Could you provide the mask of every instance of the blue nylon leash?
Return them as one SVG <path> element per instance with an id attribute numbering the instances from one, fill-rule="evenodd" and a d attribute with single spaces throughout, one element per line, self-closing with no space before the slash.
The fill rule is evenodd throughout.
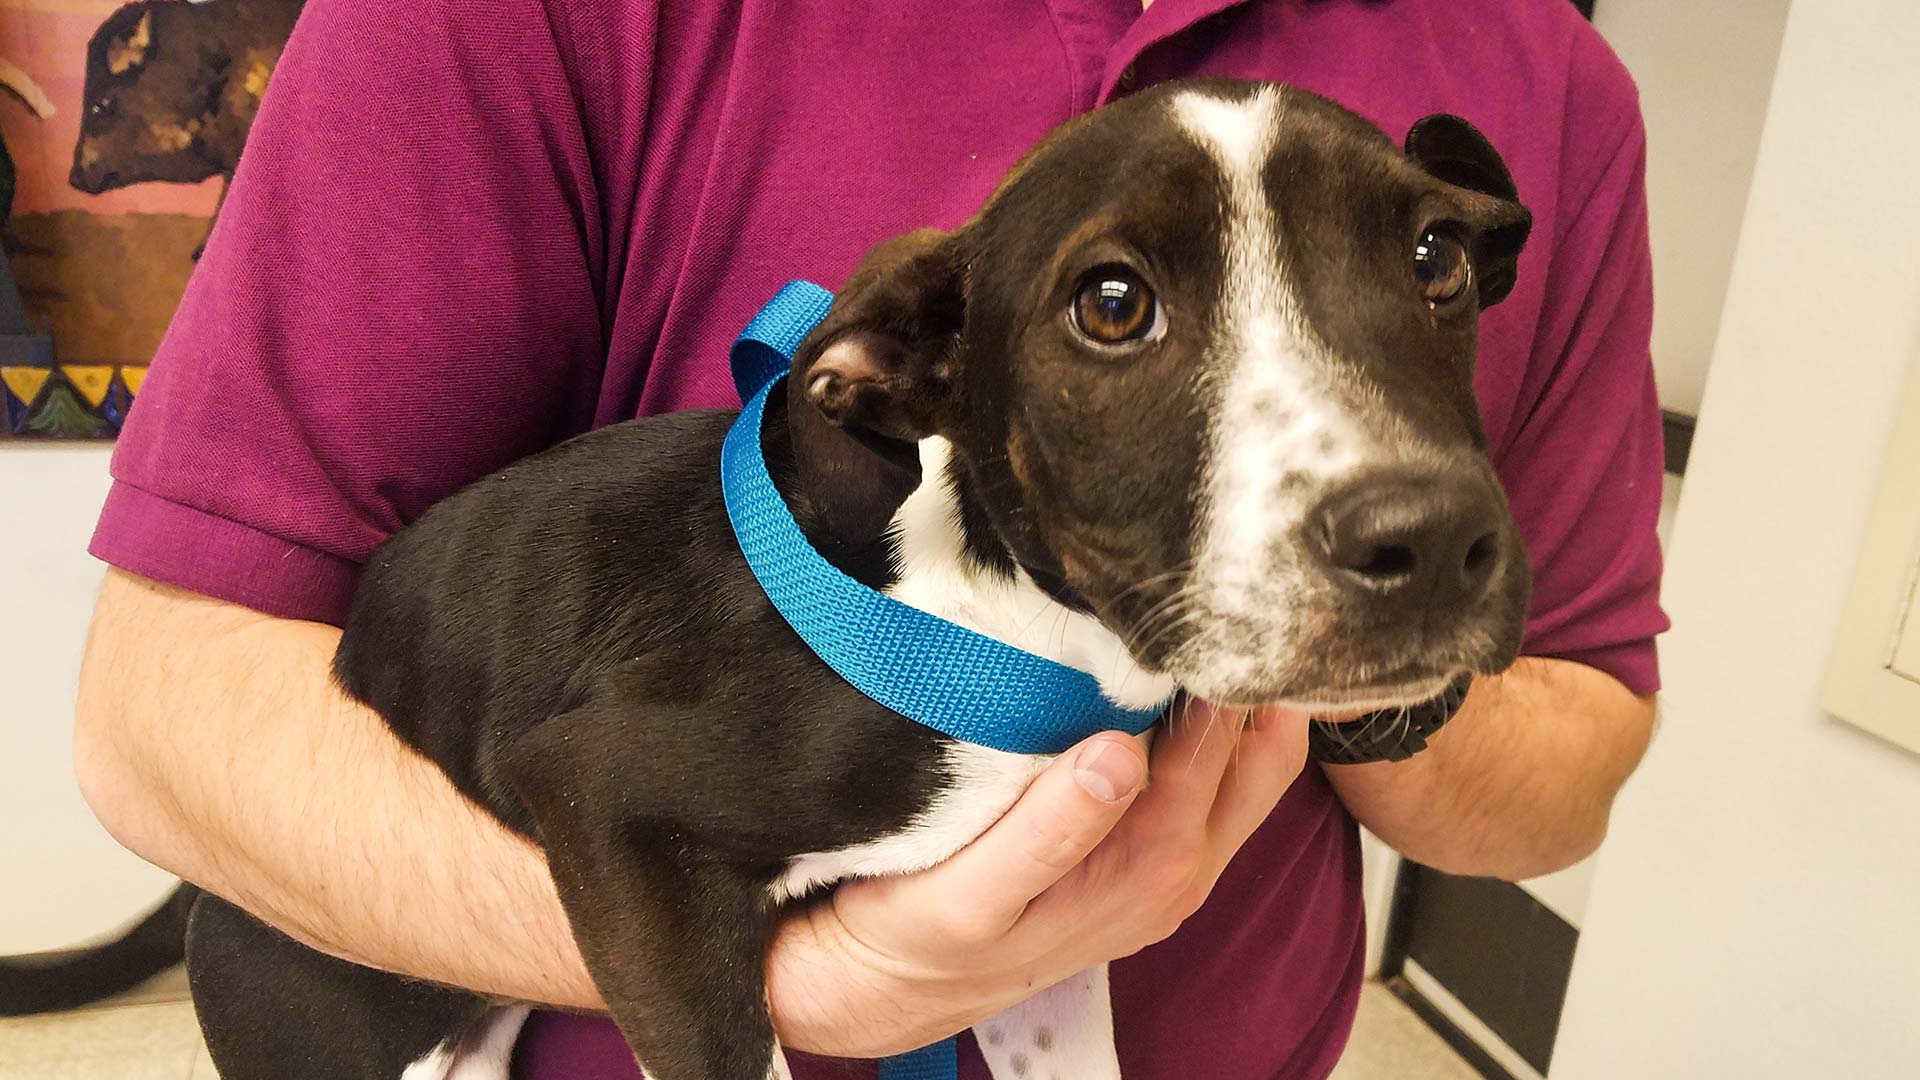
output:
<path id="1" fill-rule="evenodd" d="M 1101 731 L 1143 732 L 1159 718 L 1163 708 L 1127 709 L 1105 698 L 1093 676 L 1003 643 L 900 602 L 853 580 L 820 556 L 805 537 L 773 483 L 760 446 L 766 398 L 790 367 L 794 351 L 832 306 L 831 292 L 800 280 L 785 286 L 751 321 L 731 350 L 732 373 L 745 406 L 723 443 L 720 465 L 726 506 L 744 557 L 773 605 L 812 650 L 850 685 L 880 705 L 958 740 L 1019 754 L 1056 754 Z M 882 1061 L 879 1080 L 957 1080 L 957 1045 L 951 1039 Z"/>
<path id="2" fill-rule="evenodd" d="M 1056 754 L 1103 730 L 1144 731 L 1158 719 L 1163 707 L 1129 710 L 1107 699 L 1091 675 L 1008 645 L 899 602 L 848 577 L 813 550 L 773 484 L 759 446 L 767 394 L 788 369 L 792 351 L 826 312 L 832 296 L 819 286 L 798 282 L 787 285 L 751 322 L 732 350 L 733 370 L 747 404 L 723 443 L 721 467 L 726 506 L 744 556 L 775 608 L 822 660 L 864 695 L 895 712 L 962 741 L 1021 754 Z"/>
<path id="3" fill-rule="evenodd" d="M 958 1064 L 957 1039 L 951 1037 L 932 1045 L 880 1060 L 876 1080 L 957 1080 Z"/>

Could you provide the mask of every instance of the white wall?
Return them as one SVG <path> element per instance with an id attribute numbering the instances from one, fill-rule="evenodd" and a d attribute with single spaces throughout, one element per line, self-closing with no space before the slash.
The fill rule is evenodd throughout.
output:
<path id="1" fill-rule="evenodd" d="M 1649 142 L 1648 189 L 1657 296 L 1652 350 L 1663 407 L 1696 415 L 1720 317 L 1790 0 L 1599 0 L 1594 21 L 1640 86 Z M 1576 928 L 1581 927 L 1595 863 L 1593 859 L 1521 885 Z M 1679 484 L 1669 476 L 1660 534 L 1666 542 Z"/>
<path id="2" fill-rule="evenodd" d="M 156 902 L 171 886 L 170 878 L 122 850 L 93 820 L 73 782 L 70 740 L 73 699 L 86 627 L 103 568 L 84 551 L 106 489 L 109 442 L 0 444 L 0 683 L 0 850 L 0 955 L 68 947 L 111 930 Z"/>
<path id="3" fill-rule="evenodd" d="M 1641 90 L 1649 140 L 1648 189 L 1657 294 L 1653 344 L 1662 401 L 1666 407 L 1690 414 L 1697 411 L 1708 361 L 1715 339 L 1789 0 L 1597 0 L 1594 22 L 1633 74 Z"/>
<path id="4" fill-rule="evenodd" d="M 1593 876 L 1600 856 L 1596 855 L 1555 873 L 1520 882 L 1520 886 L 1577 930 L 1583 926 Z M 1663 549 L 1669 544 L 1682 486 L 1680 479 L 1670 474 L 1663 477 L 1663 502 L 1657 529 Z"/>
<path id="5" fill-rule="evenodd" d="M 1822 715 L 1818 694 L 1901 391 L 1920 353 L 1920 105 L 1912 70 L 1920 51 L 1920 8 L 1897 0 L 1831 0 L 1793 5 L 1668 563 L 1666 602 L 1676 626 L 1664 643 L 1665 719 L 1651 754 L 1620 802 L 1591 896 L 1553 1071 L 1554 1079 L 1857 1080 L 1916 1076 L 1920 1045 L 1920 759 Z"/>

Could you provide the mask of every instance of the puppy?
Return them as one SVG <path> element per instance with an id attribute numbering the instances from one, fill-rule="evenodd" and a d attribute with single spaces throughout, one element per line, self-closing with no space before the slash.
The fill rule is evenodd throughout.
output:
<path id="1" fill-rule="evenodd" d="M 1528 565 L 1486 452 L 1472 384 L 1478 311 L 1508 294 L 1530 220 L 1496 151 L 1463 120 L 1431 116 L 1398 148 L 1365 121 L 1327 101 L 1283 86 L 1202 80 L 1151 89 L 1063 125 L 1016 165 L 978 215 L 951 234 L 919 231 L 874 247 L 794 358 L 788 389 L 769 400 L 761 436 L 771 475 L 811 544 L 847 574 L 914 607 L 1092 674 L 1115 703 L 1144 708 L 1181 689 L 1223 703 L 1353 712 L 1428 702 L 1466 675 L 1502 671 L 1518 650 L 1528 590 Z M 473 484 L 383 545 L 368 564 L 335 664 L 337 679 L 491 815 L 542 845 L 591 973 L 647 1075 L 658 1080 L 761 1080 L 788 1075 L 770 1021 L 762 971 L 771 931 L 786 904 L 849 876 L 908 872 L 940 862 L 1001 816 L 1049 760 L 961 743 L 887 710 L 840 681 L 781 620 L 744 563 L 723 505 L 717 458 L 734 412 L 703 411 L 635 421 L 592 432 Z M 460 1077 L 499 1076 L 524 1010 L 362 969 L 310 952 L 211 897 L 194 913 L 188 961 L 208 1044 L 224 1080 L 438 1080 L 464 1045 Z M 1052 1029 L 1047 1074 L 1090 1080 L 1118 1078 L 1103 966 L 995 1019 L 1006 1047 L 1031 1047 L 1038 1016 Z M 980 1040 L 996 1079 L 1016 1080 L 1007 1051 Z"/>

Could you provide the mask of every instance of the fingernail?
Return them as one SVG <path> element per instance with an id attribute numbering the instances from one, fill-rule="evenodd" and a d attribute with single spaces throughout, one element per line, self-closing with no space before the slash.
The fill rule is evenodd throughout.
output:
<path id="1" fill-rule="evenodd" d="M 1105 802 L 1114 802 L 1132 795 L 1139 787 L 1143 778 L 1143 770 L 1138 757 L 1108 741 L 1104 740 L 1081 750 L 1074 763 L 1075 779 L 1088 793 Z"/>

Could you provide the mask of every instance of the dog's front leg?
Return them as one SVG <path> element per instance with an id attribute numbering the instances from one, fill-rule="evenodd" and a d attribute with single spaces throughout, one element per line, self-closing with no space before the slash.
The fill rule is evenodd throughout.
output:
<path id="1" fill-rule="evenodd" d="M 605 732 L 619 730 L 618 715 L 603 707 L 586 706 L 539 726 L 515 744 L 507 762 L 514 787 L 533 814 L 558 893 L 595 985 L 649 1080 L 791 1080 L 773 1030 L 763 975 L 775 908 L 767 887 L 773 874 L 725 861 L 699 845 L 691 830 L 674 822 L 630 812 L 625 785 L 647 783 L 644 770 L 607 764 Z"/>
<path id="2" fill-rule="evenodd" d="M 976 1026 L 973 1031 L 994 1080 L 1118 1080 L 1120 1075 L 1115 1046 L 1107 964 L 1102 964 L 1053 986 Z"/>

